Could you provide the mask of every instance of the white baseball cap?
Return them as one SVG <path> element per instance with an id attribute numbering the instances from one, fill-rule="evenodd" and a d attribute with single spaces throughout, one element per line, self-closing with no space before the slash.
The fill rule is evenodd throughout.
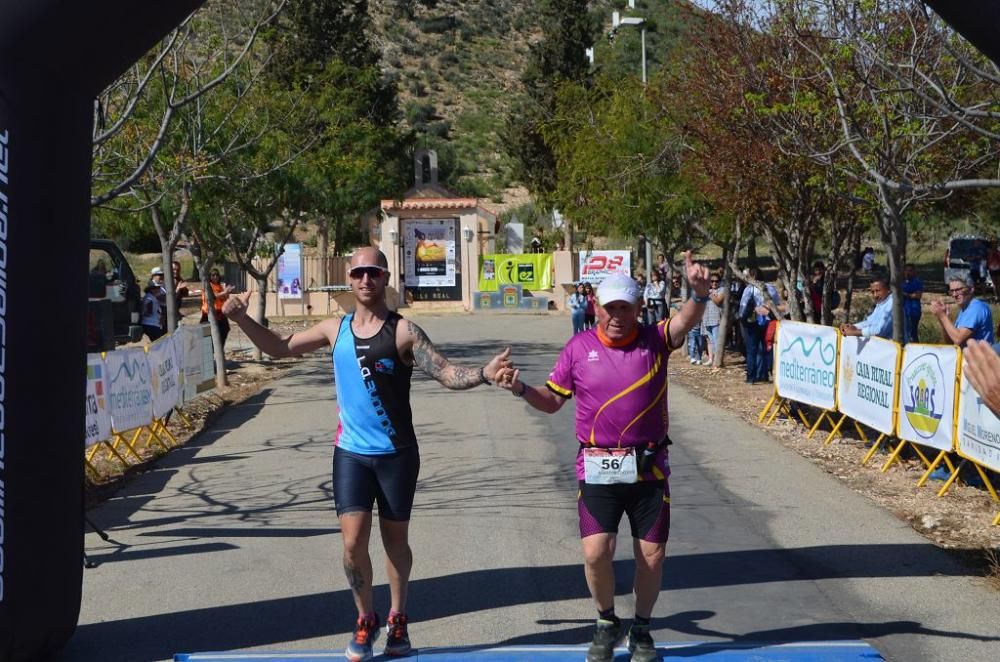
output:
<path id="1" fill-rule="evenodd" d="M 151 271 L 151 275 L 163 275 L 163 269 L 160 267 L 153 267 Z"/>
<path id="2" fill-rule="evenodd" d="M 598 300 L 602 306 L 615 301 L 624 301 L 631 304 L 635 304 L 640 299 L 641 293 L 638 283 L 633 279 L 627 275 L 621 272 L 615 272 L 606 277 L 600 284 L 598 290 Z"/>

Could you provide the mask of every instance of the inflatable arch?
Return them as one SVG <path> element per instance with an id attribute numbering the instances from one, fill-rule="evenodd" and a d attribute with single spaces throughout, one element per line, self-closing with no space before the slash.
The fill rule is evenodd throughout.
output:
<path id="1" fill-rule="evenodd" d="M 75 630 L 81 599 L 83 522 L 82 515 L 83 468 L 81 463 L 85 374 L 85 352 L 91 148 L 93 105 L 95 96 L 204 0 L 174 0 L 158 3 L 118 0 L 0 0 L 0 660 L 39 659 L 61 648 Z"/>

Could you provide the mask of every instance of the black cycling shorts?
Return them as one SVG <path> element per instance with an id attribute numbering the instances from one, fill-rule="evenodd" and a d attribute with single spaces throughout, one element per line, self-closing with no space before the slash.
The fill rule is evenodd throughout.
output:
<path id="1" fill-rule="evenodd" d="M 418 447 L 411 446 L 389 454 L 377 455 L 364 455 L 352 452 L 339 447 L 335 448 L 333 460 L 333 493 L 338 516 L 357 511 L 371 512 L 376 501 L 380 518 L 397 521 L 408 521 L 411 513 L 420 465 Z"/>
<path id="2" fill-rule="evenodd" d="M 616 534 L 623 514 L 628 516 L 633 537 L 650 542 L 665 543 L 669 537 L 670 517 L 670 499 L 668 482 L 664 480 L 641 481 L 636 483 L 603 485 L 587 483 L 580 479 L 579 486 L 578 510 L 581 538 L 600 533 Z"/>

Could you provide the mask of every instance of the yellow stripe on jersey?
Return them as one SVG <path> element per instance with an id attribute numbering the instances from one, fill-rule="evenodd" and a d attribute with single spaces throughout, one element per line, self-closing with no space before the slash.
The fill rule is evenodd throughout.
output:
<path id="1" fill-rule="evenodd" d="M 595 415 L 591 431 L 589 437 L 589 442 L 591 446 L 595 446 L 595 432 L 597 420 L 602 412 L 615 401 L 627 395 L 641 386 L 649 382 L 652 378 L 659 370 L 662 364 L 661 356 L 657 354 L 653 367 L 644 376 L 621 392 L 614 396 L 601 406 Z"/>
<path id="2" fill-rule="evenodd" d="M 648 412 L 661 401 L 667 387 L 667 380 L 665 380 L 658 394 L 647 407 L 629 422 L 620 433 L 619 440 L 619 445 L 620 447 L 621 441 L 628 429 L 644 416 Z"/>
<path id="3" fill-rule="evenodd" d="M 572 396 L 572 391 L 564 388 L 555 383 L 551 379 L 546 382 L 546 386 L 558 394 L 568 398 Z"/>

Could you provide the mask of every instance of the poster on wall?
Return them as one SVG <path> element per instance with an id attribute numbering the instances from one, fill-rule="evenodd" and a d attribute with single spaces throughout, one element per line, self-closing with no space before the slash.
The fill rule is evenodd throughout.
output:
<path id="1" fill-rule="evenodd" d="M 631 276 L 631 251 L 624 251 L 601 250 L 603 251 L 582 251 L 578 254 L 580 281 L 597 285 L 613 272 L 620 272 Z"/>
<path id="2" fill-rule="evenodd" d="M 528 291 L 552 288 L 552 254 L 494 254 L 483 257 L 479 281 L 479 291 L 489 292 L 496 291 L 504 285 L 519 285 Z"/>
<path id="3" fill-rule="evenodd" d="M 404 240 L 404 268 L 407 288 L 419 287 L 452 287 L 456 285 L 456 258 L 455 219 L 421 219 L 405 221 L 403 230 Z"/>
<path id="4" fill-rule="evenodd" d="M 278 258 L 277 269 L 277 291 L 279 299 L 297 299 L 302 297 L 302 271 L 301 244 L 286 244 L 282 255 Z"/>
<path id="5" fill-rule="evenodd" d="M 832 327 L 788 321 L 782 321 L 779 326 L 774 352 L 775 356 L 774 376 L 777 393 L 782 397 L 830 410 L 835 409 L 838 345 L 838 331 Z"/>
<path id="6" fill-rule="evenodd" d="M 953 447 L 953 413 L 954 409 L 958 350 L 956 346 L 928 345 L 912 343 L 905 346 L 900 381 L 898 425 L 897 436 L 901 439 L 942 450 L 950 451 Z"/>

